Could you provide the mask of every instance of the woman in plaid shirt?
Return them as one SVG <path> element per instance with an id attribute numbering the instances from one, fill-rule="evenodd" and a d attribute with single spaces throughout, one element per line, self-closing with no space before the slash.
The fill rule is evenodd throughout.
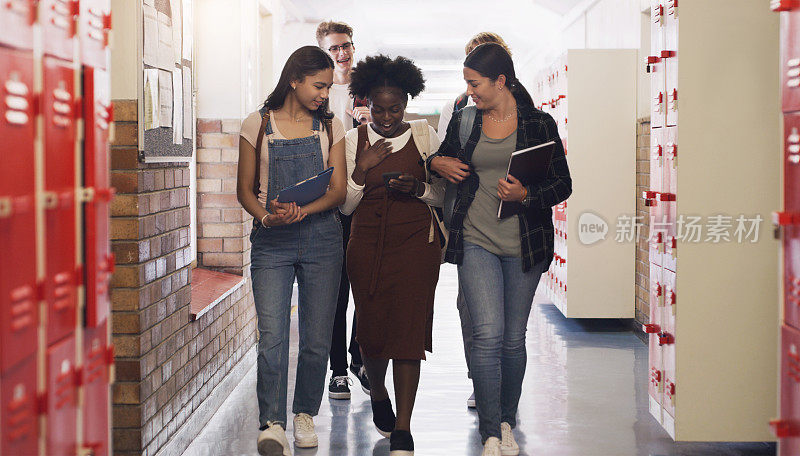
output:
<path id="1" fill-rule="evenodd" d="M 477 46 L 466 58 L 463 72 L 468 94 L 476 104 L 457 112 L 448 126 L 445 140 L 437 152 L 427 161 L 431 171 L 460 186 L 451 221 L 446 261 L 458 264 L 459 285 L 464 294 L 472 321 L 473 345 L 470 364 L 479 418 L 479 428 L 484 444 L 483 456 L 517 455 L 520 451 L 513 434 L 526 364 L 525 333 L 532 302 L 541 274 L 547 270 L 552 259 L 554 245 L 551 207 L 567 199 L 571 192 L 571 180 L 563 148 L 555 122 L 551 116 L 535 108 L 529 94 L 516 77 L 512 59 L 504 48 L 494 42 Z M 547 179 L 524 187 L 514 176 L 506 175 L 507 165 L 512 152 L 551 141 L 556 143 Z M 476 110 L 469 141 L 461 148 L 459 133 L 461 119 L 469 109 Z M 496 212 L 501 201 L 520 201 L 523 207 L 517 215 L 499 220 Z"/>

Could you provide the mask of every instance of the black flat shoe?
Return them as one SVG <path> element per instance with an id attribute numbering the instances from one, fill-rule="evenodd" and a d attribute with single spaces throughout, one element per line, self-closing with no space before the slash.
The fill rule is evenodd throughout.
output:
<path id="1" fill-rule="evenodd" d="M 371 401 L 373 416 L 373 421 L 379 433 L 385 438 L 389 438 L 395 426 L 396 418 L 392 408 L 391 400 L 388 397 L 381 401 Z"/>
<path id="2" fill-rule="evenodd" d="M 390 440 L 390 456 L 414 456 L 414 444 L 412 436 L 409 431 L 400 430 L 396 430 L 391 433 Z"/>

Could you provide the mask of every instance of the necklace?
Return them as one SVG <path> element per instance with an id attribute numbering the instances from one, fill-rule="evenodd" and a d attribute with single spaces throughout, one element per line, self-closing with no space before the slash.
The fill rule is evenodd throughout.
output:
<path id="1" fill-rule="evenodd" d="M 303 117 L 294 118 L 294 121 L 298 123 L 309 119 L 309 117 L 305 116 L 301 116 Z"/>
<path id="2" fill-rule="evenodd" d="M 510 119 L 515 112 L 516 111 L 512 111 L 501 120 L 499 120 L 487 112 L 486 114 L 490 120 L 497 123 L 501 123 L 505 122 Z"/>

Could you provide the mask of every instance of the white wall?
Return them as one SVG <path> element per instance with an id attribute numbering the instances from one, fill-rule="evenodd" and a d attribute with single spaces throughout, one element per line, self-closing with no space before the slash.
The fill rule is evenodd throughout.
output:
<path id="1" fill-rule="evenodd" d="M 257 93 L 258 75 L 258 25 L 259 12 L 257 0 L 245 0 L 226 2 L 215 0 L 196 0 L 195 12 L 196 26 L 196 44 L 195 73 L 198 96 L 198 117 L 216 119 L 229 118 L 242 118 L 255 109 L 259 97 Z"/>
<path id="2" fill-rule="evenodd" d="M 113 17 L 113 33 L 111 59 L 111 99 L 134 100 L 138 98 L 138 86 L 137 82 L 139 73 L 137 42 L 142 38 L 138 31 L 140 24 L 138 19 L 139 9 L 136 2 L 128 0 L 112 0 L 111 4 Z"/>

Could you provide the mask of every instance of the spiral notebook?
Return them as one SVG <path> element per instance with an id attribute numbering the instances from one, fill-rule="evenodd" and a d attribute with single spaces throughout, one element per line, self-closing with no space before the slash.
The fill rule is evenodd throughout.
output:
<path id="1" fill-rule="evenodd" d="M 303 206 L 314 201 L 326 193 L 329 185 L 334 167 L 330 167 L 317 175 L 299 182 L 280 191 L 276 201 L 283 203 L 295 202 L 299 206 Z"/>

